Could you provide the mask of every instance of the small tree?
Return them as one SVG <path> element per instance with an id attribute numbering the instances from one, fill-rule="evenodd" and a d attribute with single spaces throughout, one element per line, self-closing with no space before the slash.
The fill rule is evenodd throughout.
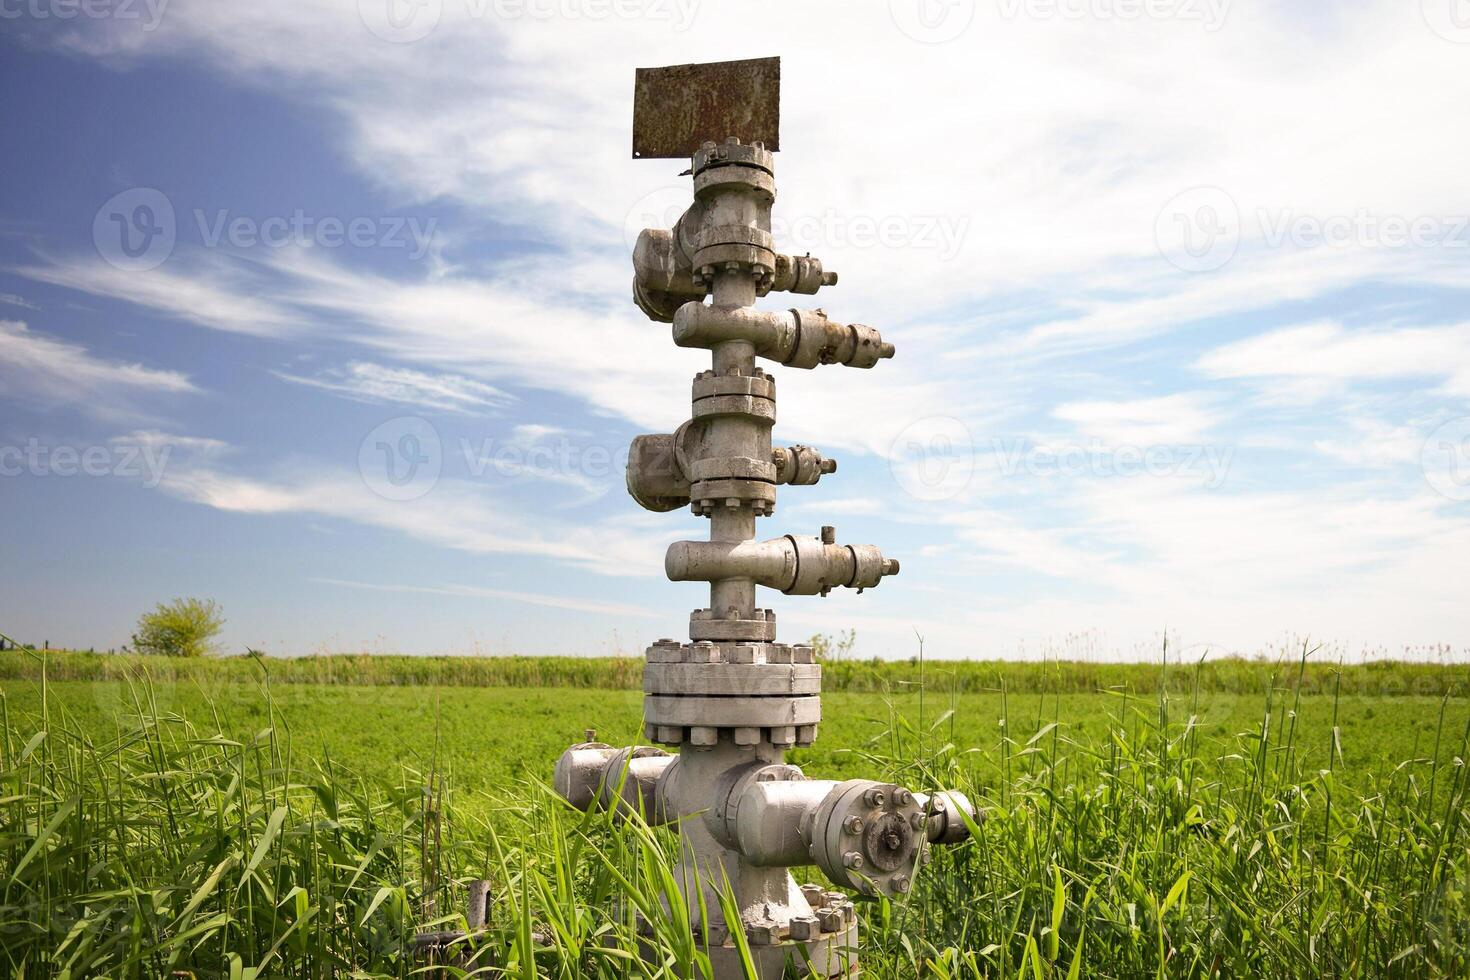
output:
<path id="1" fill-rule="evenodd" d="M 143 613 L 131 642 L 138 653 L 183 657 L 198 657 L 210 653 L 213 648 L 211 642 L 220 631 L 225 621 L 218 605 L 212 600 L 202 600 L 194 598 L 178 598 L 169 603 L 160 603 L 152 612 Z"/>
<path id="2" fill-rule="evenodd" d="M 855 630 L 851 629 L 834 635 L 816 633 L 807 641 L 814 651 L 815 659 L 819 662 L 836 662 L 846 659 L 855 644 Z"/>

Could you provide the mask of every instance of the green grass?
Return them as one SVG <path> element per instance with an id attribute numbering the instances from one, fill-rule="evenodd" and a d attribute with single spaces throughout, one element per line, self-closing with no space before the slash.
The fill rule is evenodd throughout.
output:
<path id="1" fill-rule="evenodd" d="M 919 789 L 955 784 L 987 808 L 983 838 L 939 853 L 905 906 L 864 905 L 864 962 L 868 977 L 1465 976 L 1470 970 L 1470 857 L 1465 833 L 1470 702 L 1459 697 L 1464 668 L 1380 667 L 1377 687 L 1321 667 L 1243 663 L 1218 673 L 1176 667 L 1161 687 L 1159 668 L 965 665 L 951 672 L 928 665 L 922 695 L 902 671 L 882 676 L 892 694 L 827 693 L 818 746 L 792 757 L 812 775 L 891 777 Z M 245 977 L 408 976 L 416 964 L 403 945 L 414 930 L 443 926 L 463 904 L 459 881 L 490 877 L 494 920 L 480 975 L 569 977 L 646 975 L 627 916 L 666 892 L 670 834 L 568 812 L 542 785 L 558 752 L 590 726 L 609 742 L 634 738 L 640 728 L 638 692 L 614 687 L 450 686 L 407 682 L 394 663 L 370 669 L 399 683 L 316 685 L 271 660 L 268 690 L 258 667 L 230 660 L 164 684 L 97 680 L 6 679 L 0 806 L 0 933 L 12 976 Z M 656 915 L 668 976 L 692 976 L 701 954 L 676 923 Z M 1110 690 L 1088 685 L 1116 670 L 1154 683 Z"/>

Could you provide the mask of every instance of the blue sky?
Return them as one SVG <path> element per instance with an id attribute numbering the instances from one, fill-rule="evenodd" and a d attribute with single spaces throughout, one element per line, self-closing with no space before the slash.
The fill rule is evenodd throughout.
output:
<path id="1" fill-rule="evenodd" d="M 1165 635 L 1190 654 L 1275 650 L 1308 636 L 1343 654 L 1464 651 L 1470 632 L 1464 581 L 1470 545 L 1470 198 L 1467 193 L 1470 14 L 1455 0 L 1313 6 L 1232 0 L 929 0 L 797 5 L 671 0 L 447 0 L 214 4 L 177 0 L 0 2 L 0 158 L 0 505 L 8 518 L 0 588 L 0 630 L 21 640 L 106 648 L 125 643 L 139 612 L 172 595 L 212 596 L 226 608 L 226 649 L 635 653 L 657 636 L 680 635 L 702 589 L 662 579 L 666 544 L 706 532 L 690 514 L 645 514 L 623 493 L 621 463 L 630 437 L 681 423 L 700 354 L 679 349 L 628 300 L 628 250 L 639 228 L 674 218 L 690 194 L 677 162 L 626 159 L 635 66 L 781 54 L 785 92 L 774 233 L 790 251 L 815 253 L 843 279 L 810 305 L 881 328 L 899 354 L 871 372 L 782 370 L 778 442 L 810 442 L 842 463 L 816 488 L 785 488 L 765 536 L 835 524 L 842 540 L 879 543 L 904 572 L 863 596 L 769 598 L 788 640 L 853 627 L 861 655 L 930 656 L 1153 656 Z"/>

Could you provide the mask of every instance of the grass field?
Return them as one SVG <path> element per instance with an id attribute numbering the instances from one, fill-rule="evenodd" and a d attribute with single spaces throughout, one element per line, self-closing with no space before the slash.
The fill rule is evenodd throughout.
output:
<path id="1" fill-rule="evenodd" d="M 611 909 L 656 905 L 671 835 L 566 812 L 541 786 L 561 750 L 589 727 L 610 742 L 632 741 L 641 729 L 637 672 L 578 661 L 459 665 L 455 685 L 428 683 L 445 675 L 372 663 L 369 684 L 348 665 L 233 662 L 160 666 L 171 680 L 124 679 L 126 662 L 63 656 L 49 660 L 44 682 L 34 658 L 0 654 L 5 729 L 0 854 L 7 882 L 0 909 L 6 964 L 14 976 L 326 977 L 411 975 L 405 937 L 450 915 L 463 903 L 455 882 L 486 876 L 494 882 L 493 960 L 513 976 L 640 976 L 631 927 Z M 998 665 L 928 666 L 917 691 L 918 665 L 837 665 L 817 747 L 792 755 L 812 775 L 891 777 L 918 788 L 957 783 L 988 809 L 984 837 L 939 856 L 906 906 L 866 905 L 864 962 L 869 976 L 1465 976 L 1470 968 L 1470 867 L 1465 830 L 1470 703 L 1463 666 L 1397 665 L 1353 667 L 1238 662 L 1212 666 Z M 671 976 L 693 975 L 700 954 L 672 922 L 661 937 Z M 536 664 L 536 677 L 578 678 L 560 686 L 511 686 Z"/>

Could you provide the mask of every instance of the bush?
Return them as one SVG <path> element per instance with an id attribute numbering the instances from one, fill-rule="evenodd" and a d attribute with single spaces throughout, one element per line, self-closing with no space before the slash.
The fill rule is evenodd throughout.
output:
<path id="1" fill-rule="evenodd" d="M 190 598 L 178 598 L 167 604 L 160 603 L 153 611 L 145 613 L 139 619 L 137 631 L 132 638 L 133 647 L 139 653 L 181 657 L 201 657 L 213 651 L 212 640 L 220 631 L 225 621 L 221 611 L 215 601 Z"/>

